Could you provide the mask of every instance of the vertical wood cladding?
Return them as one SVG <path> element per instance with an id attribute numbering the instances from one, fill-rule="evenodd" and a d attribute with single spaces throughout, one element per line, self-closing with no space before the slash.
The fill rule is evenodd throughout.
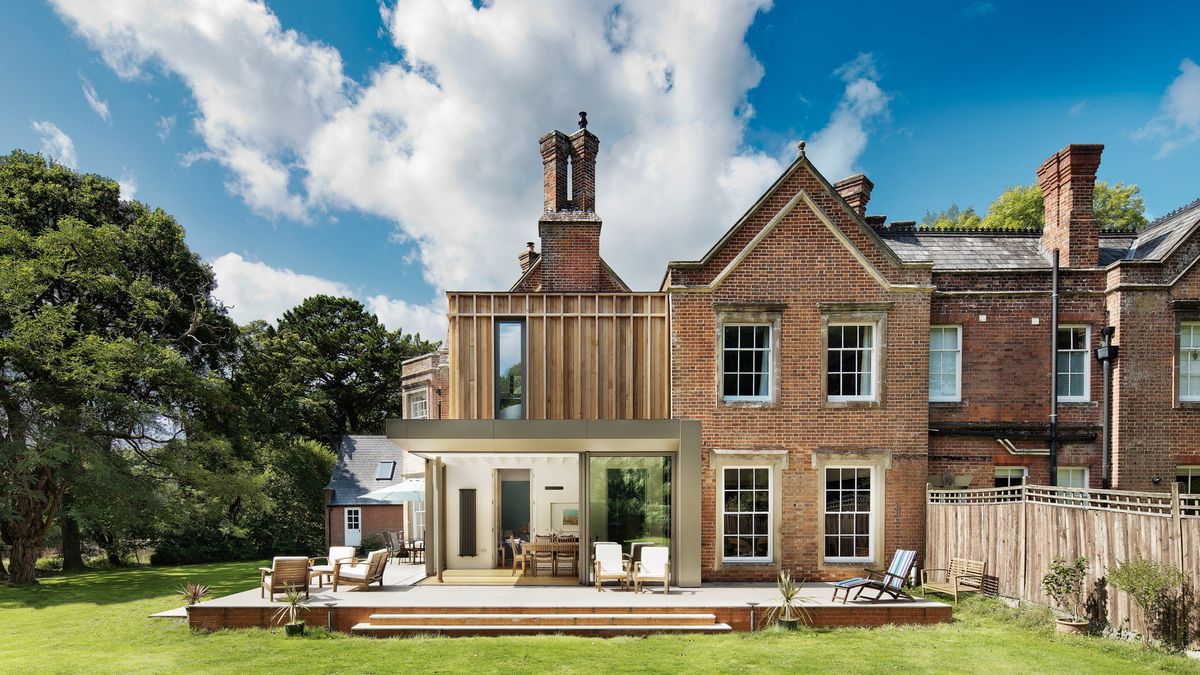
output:
<path id="1" fill-rule="evenodd" d="M 451 417 L 458 419 L 489 419 L 494 417 L 494 328 L 497 320 L 520 318 L 526 322 L 526 419 L 667 419 L 669 415 L 667 296 L 660 293 L 593 294 L 449 293 L 449 342 L 451 375 Z"/>

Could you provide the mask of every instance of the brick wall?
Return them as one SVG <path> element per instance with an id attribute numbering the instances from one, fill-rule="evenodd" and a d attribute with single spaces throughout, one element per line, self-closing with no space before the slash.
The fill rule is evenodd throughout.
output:
<path id="1" fill-rule="evenodd" d="M 823 564 L 820 534 L 820 474 L 813 461 L 890 461 L 890 468 L 878 470 L 884 481 L 883 505 L 879 515 L 884 537 L 876 553 L 882 560 L 898 547 L 922 549 L 927 447 L 926 375 L 928 364 L 929 293 L 885 291 L 812 211 L 802 204 L 783 219 L 713 292 L 672 292 L 672 416 L 702 421 L 702 567 L 705 580 L 773 580 L 782 567 L 802 578 L 835 578 L 861 571 L 862 564 Z M 718 475 L 713 466 L 717 451 L 786 453 L 786 467 L 780 468 L 782 503 L 774 563 L 761 565 L 723 563 L 718 545 Z M 884 324 L 883 384 L 881 402 L 872 404 L 829 404 L 825 398 L 822 318 L 819 303 L 889 303 Z M 779 387 L 775 401 L 764 405 L 731 405 L 722 401 L 718 387 L 717 327 L 719 307 L 760 305 L 779 306 Z M 806 168 L 795 172 L 707 264 L 672 275 L 677 280 L 701 281 L 713 278 L 802 188 L 889 278 L 900 282 L 918 280 L 929 272 L 899 267 L 878 245 L 823 182 Z M 747 454 L 745 464 L 760 464 L 765 460 Z"/>
<path id="2" fill-rule="evenodd" d="M 363 539 L 372 534 L 379 534 L 405 530 L 404 505 L 374 505 L 348 508 L 361 508 L 361 521 L 362 535 Z M 329 506 L 326 510 L 329 546 L 343 546 L 345 541 L 345 506 Z M 408 539 L 408 532 L 404 534 Z"/>

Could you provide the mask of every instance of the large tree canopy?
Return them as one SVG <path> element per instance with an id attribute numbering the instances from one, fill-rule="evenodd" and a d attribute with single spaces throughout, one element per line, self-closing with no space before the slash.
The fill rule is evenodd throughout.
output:
<path id="1" fill-rule="evenodd" d="M 434 350 L 438 345 L 399 330 L 389 331 L 355 299 L 317 295 L 285 313 L 275 327 L 260 323 L 245 328 L 235 379 L 236 389 L 246 402 L 245 407 L 259 416 L 250 422 L 260 433 L 295 434 L 336 447 L 344 433 L 381 433 L 387 417 L 402 417 L 401 361 Z"/>
<path id="2" fill-rule="evenodd" d="M 10 547 L 10 583 L 32 583 L 37 552 L 71 482 L 87 472 L 88 463 L 112 462 L 121 474 L 166 470 L 175 459 L 172 450 L 189 437 L 189 424 L 223 394 L 224 382 L 219 373 L 237 330 L 213 296 L 212 270 L 186 247 L 183 230 L 170 215 L 135 202 L 120 202 L 117 182 L 94 175 L 83 175 L 34 155 L 18 151 L 0 158 L 0 534 Z"/>
<path id="3" fill-rule="evenodd" d="M 1009 187 L 990 205 L 985 216 L 981 219 L 969 208 L 961 211 L 956 204 L 941 212 L 927 212 L 922 222 L 922 228 L 933 229 L 1033 230 L 1041 228 L 1044 222 L 1044 202 L 1041 187 L 1034 185 Z M 1095 184 L 1094 203 L 1095 216 L 1102 230 L 1112 232 L 1136 232 L 1147 224 L 1144 201 L 1137 185 L 1099 181 Z"/>

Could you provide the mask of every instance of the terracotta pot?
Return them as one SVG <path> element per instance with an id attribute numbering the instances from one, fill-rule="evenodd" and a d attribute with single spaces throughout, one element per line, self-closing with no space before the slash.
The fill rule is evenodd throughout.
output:
<path id="1" fill-rule="evenodd" d="M 1089 623 L 1087 620 L 1077 620 L 1070 618 L 1056 618 L 1056 631 L 1060 633 L 1071 634 L 1087 634 Z"/>

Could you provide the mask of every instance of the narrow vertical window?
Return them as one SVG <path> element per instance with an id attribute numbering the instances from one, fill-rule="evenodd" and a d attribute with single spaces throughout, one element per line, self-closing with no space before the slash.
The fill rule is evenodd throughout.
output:
<path id="1" fill-rule="evenodd" d="M 1178 369 L 1179 377 L 1179 401 L 1200 401 L 1200 322 L 1185 322 L 1180 324 L 1179 337 Z"/>
<path id="2" fill-rule="evenodd" d="M 859 562 L 872 560 L 874 516 L 874 469 L 870 467 L 827 467 L 825 471 L 824 512 L 824 560 L 832 562 Z"/>
<path id="3" fill-rule="evenodd" d="M 957 326 L 933 326 L 930 330 L 929 393 L 929 401 L 948 401 L 955 402 L 961 400 L 961 328 Z"/>
<path id="4" fill-rule="evenodd" d="M 723 469 L 723 518 L 722 522 L 723 560 L 733 562 L 768 562 L 772 560 L 771 469 L 764 467 L 730 467 Z"/>
<path id="5" fill-rule="evenodd" d="M 1089 382 L 1090 366 L 1089 352 L 1090 336 L 1090 328 L 1085 326 L 1063 326 L 1058 328 L 1058 340 L 1056 360 L 1057 376 L 1057 397 L 1060 402 L 1085 402 L 1090 400 Z"/>
<path id="6" fill-rule="evenodd" d="M 994 477 L 994 486 L 999 488 L 1019 486 L 1025 484 L 1028 471 L 1026 467 L 996 467 Z"/>
<path id="7" fill-rule="evenodd" d="M 723 397 L 726 401 L 761 401 L 770 399 L 771 367 L 771 324 L 743 325 L 726 324 L 723 329 L 722 359 Z"/>
<path id="8" fill-rule="evenodd" d="M 412 538 L 420 540 L 423 540 L 425 536 L 425 502 L 421 500 L 410 502 L 412 510 L 413 522 L 413 527 Z"/>
<path id="9" fill-rule="evenodd" d="M 877 387 L 875 373 L 876 369 L 876 351 L 874 338 L 875 326 L 871 324 L 830 324 L 827 333 L 827 396 L 829 401 L 868 401 L 876 399 Z"/>
<path id="10" fill-rule="evenodd" d="M 495 339 L 496 389 L 496 419 L 525 419 L 525 385 L 525 324 L 521 321 L 497 321 Z"/>

